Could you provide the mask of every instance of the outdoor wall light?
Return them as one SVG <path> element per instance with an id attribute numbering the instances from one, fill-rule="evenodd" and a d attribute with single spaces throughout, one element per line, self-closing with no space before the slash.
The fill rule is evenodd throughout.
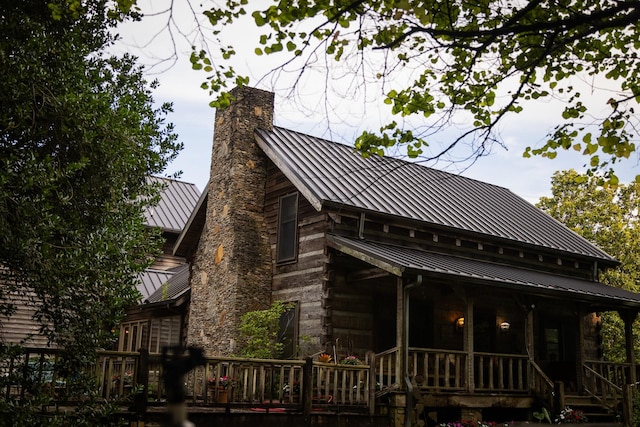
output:
<path id="1" fill-rule="evenodd" d="M 500 323 L 499 327 L 501 332 L 505 333 L 509 331 L 510 327 L 510 323 L 505 321 L 504 321 Z"/>
<path id="2" fill-rule="evenodd" d="M 454 325 L 457 331 L 458 330 L 462 330 L 464 326 L 464 321 L 465 321 L 464 317 L 459 317 L 454 321 Z"/>

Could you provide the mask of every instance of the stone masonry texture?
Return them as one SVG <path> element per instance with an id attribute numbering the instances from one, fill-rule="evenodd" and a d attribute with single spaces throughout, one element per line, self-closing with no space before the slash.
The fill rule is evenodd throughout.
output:
<path id="1" fill-rule="evenodd" d="M 203 347 L 207 355 L 231 355 L 238 351 L 236 339 L 241 315 L 248 311 L 268 308 L 271 302 L 271 278 L 272 271 L 269 238 L 264 217 L 266 158 L 254 140 L 254 128 L 272 129 L 273 119 L 273 93 L 246 87 L 232 89 L 231 95 L 236 99 L 229 108 L 216 111 L 206 222 L 192 262 L 191 281 L 191 297 L 187 344 Z"/>

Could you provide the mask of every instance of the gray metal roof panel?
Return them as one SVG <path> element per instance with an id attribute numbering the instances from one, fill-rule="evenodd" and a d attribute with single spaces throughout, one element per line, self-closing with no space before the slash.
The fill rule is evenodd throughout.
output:
<path id="1" fill-rule="evenodd" d="M 505 188 L 390 157 L 372 156 L 365 158 L 358 154 L 353 147 L 277 127 L 270 130 L 256 129 L 257 143 L 317 209 L 328 202 L 458 229 L 614 262 L 610 256 L 525 200 Z"/>
<path id="2" fill-rule="evenodd" d="M 596 301 L 606 300 L 640 308 L 640 294 L 635 293 L 600 283 L 494 263 L 398 246 L 365 240 L 358 240 L 329 234 L 328 239 L 330 245 L 340 250 L 359 255 L 361 259 L 377 261 L 378 266 L 385 265 L 389 266 L 388 272 L 407 271 L 456 276 L 473 280 L 486 281 L 498 285 L 523 288 L 535 292 L 572 294 L 575 298 Z"/>
<path id="3" fill-rule="evenodd" d="M 175 273 L 170 276 L 166 282 L 166 288 L 158 287 L 155 292 L 154 292 L 146 298 L 145 302 L 150 303 L 154 303 L 164 301 L 169 301 L 177 298 L 183 294 L 190 288 L 189 283 L 189 265 L 186 264 L 171 270 Z"/>
<path id="4" fill-rule="evenodd" d="M 181 232 L 188 220 L 190 215 L 197 203 L 200 196 L 200 192 L 197 187 L 193 184 L 166 178 L 152 176 L 148 178 L 151 182 L 163 184 L 160 200 L 156 206 L 150 207 L 146 210 L 145 214 L 147 225 L 154 227 L 158 227 L 165 231 Z"/>
<path id="5" fill-rule="evenodd" d="M 172 271 L 168 271 L 148 269 L 139 275 L 139 282 L 137 288 L 142 295 L 141 301 L 145 300 L 152 294 L 162 287 L 162 285 L 170 279 L 175 273 Z"/>

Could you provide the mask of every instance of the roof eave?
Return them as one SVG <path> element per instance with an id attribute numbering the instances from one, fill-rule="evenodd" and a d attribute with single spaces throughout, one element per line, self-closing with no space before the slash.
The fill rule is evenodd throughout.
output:
<path id="1" fill-rule="evenodd" d="M 458 235 L 465 235 L 472 238 L 505 243 L 515 247 L 516 246 L 537 251 L 543 251 L 559 255 L 573 257 L 590 262 L 604 263 L 607 268 L 613 268 L 619 266 L 620 262 L 613 258 L 596 257 L 588 254 L 578 253 L 567 250 L 534 244 L 492 235 L 467 230 L 434 223 L 417 219 L 404 217 L 367 209 L 363 209 L 349 204 L 348 208 L 357 213 L 365 213 L 365 215 L 373 215 L 384 218 L 390 218 L 398 222 L 402 222 L 407 224 L 426 225 L 435 230 L 440 230 Z M 329 209 L 334 208 L 344 212 L 346 204 L 329 200 L 318 200 L 321 208 Z"/>
<path id="2" fill-rule="evenodd" d="M 272 150 L 268 143 L 257 133 L 254 133 L 255 141 L 269 159 L 273 162 L 292 183 L 296 188 L 314 208 L 318 211 L 322 210 L 323 201 L 307 186 L 304 179 L 298 175 L 297 171 L 293 170 L 290 165 L 281 159 L 276 152 Z"/>

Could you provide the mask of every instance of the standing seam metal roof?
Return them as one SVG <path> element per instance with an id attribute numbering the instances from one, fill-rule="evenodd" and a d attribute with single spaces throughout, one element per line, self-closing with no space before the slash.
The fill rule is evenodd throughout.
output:
<path id="1" fill-rule="evenodd" d="M 147 226 L 158 227 L 165 231 L 181 232 L 188 220 L 190 215 L 197 203 L 200 196 L 200 192 L 197 187 L 193 184 L 166 178 L 152 176 L 148 178 L 151 183 L 159 183 L 163 185 L 160 199 L 157 205 L 148 208 L 145 213 Z"/>
<path id="2" fill-rule="evenodd" d="M 372 156 L 366 158 L 356 153 L 353 147 L 277 127 L 270 130 L 257 129 L 255 133 L 258 144 L 271 159 L 294 184 L 304 186 L 298 190 L 316 200 L 309 200 L 317 209 L 328 202 L 458 229 L 614 262 L 612 257 L 534 206 L 505 188 L 423 166 L 419 164 L 388 157 Z"/>
<path id="3" fill-rule="evenodd" d="M 483 261 L 470 259 L 365 240 L 358 240 L 329 234 L 328 239 L 329 244 L 339 250 L 345 251 L 347 247 L 351 253 L 362 254 L 361 258 L 380 260 L 389 266 L 388 270 L 406 271 L 464 277 L 465 278 L 486 281 L 508 287 L 523 287 L 535 292 L 552 293 L 571 293 L 577 298 L 583 298 L 590 301 L 605 299 L 611 302 L 627 304 L 636 307 L 640 305 L 640 295 L 635 293 L 601 283 L 573 278 Z"/>

